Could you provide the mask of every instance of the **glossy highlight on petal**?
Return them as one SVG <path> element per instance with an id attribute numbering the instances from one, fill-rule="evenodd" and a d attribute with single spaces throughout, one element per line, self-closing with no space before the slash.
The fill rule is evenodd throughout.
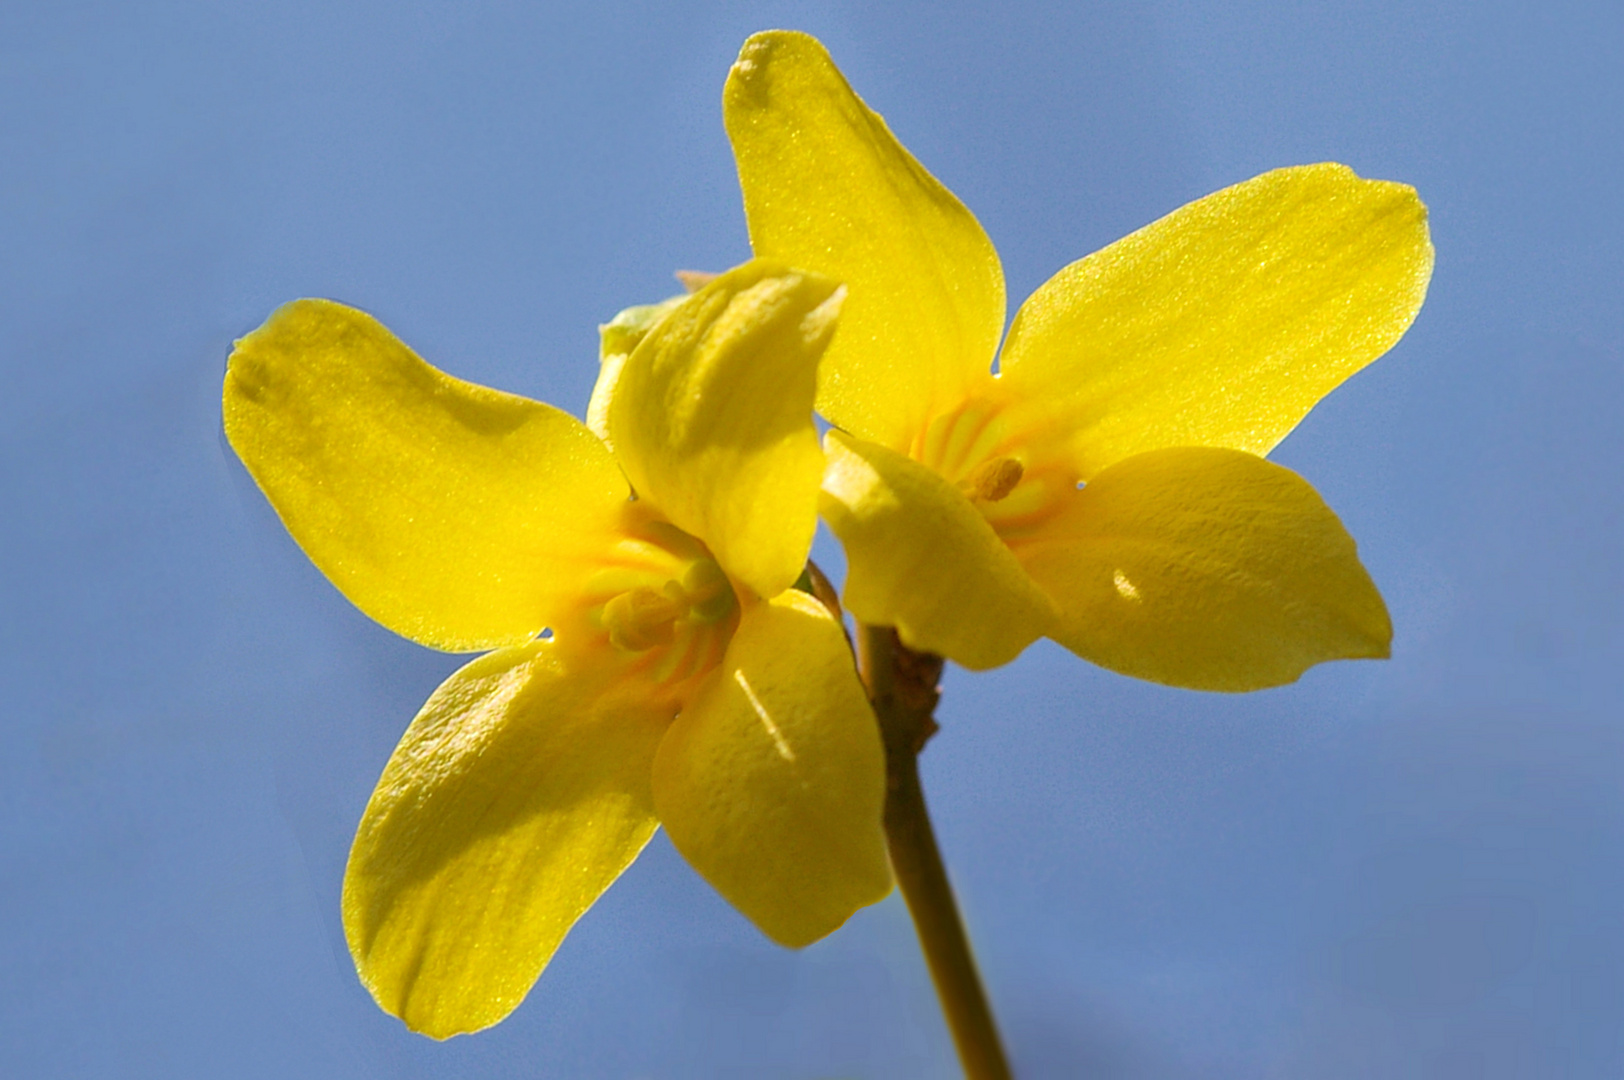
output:
<path id="1" fill-rule="evenodd" d="M 824 464 L 811 415 L 818 362 L 835 328 L 845 291 L 835 281 L 756 259 L 717 277 L 675 307 L 648 331 L 621 369 L 606 417 L 617 456 L 640 498 L 648 500 L 677 526 L 705 542 L 726 571 L 766 598 L 786 589 L 801 573 L 816 525 L 817 488 Z"/>
<path id="2" fill-rule="evenodd" d="M 370 315 L 327 300 L 300 300 L 279 308 L 264 325 L 237 343 L 224 381 L 223 410 L 226 436 L 297 542 L 346 597 L 384 626 L 426 645 L 458 652 L 525 642 L 552 622 L 628 497 L 628 488 L 607 449 L 578 420 L 548 405 L 454 379 L 424 362 Z"/>
<path id="3" fill-rule="evenodd" d="M 1165 684 L 1204 690 L 1247 691 L 1292 682 L 1313 664 L 1339 659 L 1387 657 L 1392 632 L 1387 610 L 1340 521 L 1301 476 L 1246 452 L 1214 448 L 1173 448 L 1132 456 L 1104 470 L 1038 530 L 1014 546 L 1021 563 L 1060 606 L 1060 625 L 1050 636 L 1085 658 L 1118 672 Z"/>
<path id="4" fill-rule="evenodd" d="M 344 927 L 361 978 L 381 1006 L 416 1031 L 438 1038 L 479 1030 L 502 1019 L 520 1003 L 574 922 L 637 856 L 656 828 L 648 780 L 655 752 L 670 716 L 618 690 L 614 671 L 567 667 L 551 643 L 536 642 L 482 656 L 455 673 L 431 696 L 405 734 L 381 776 L 354 840 L 343 886 Z"/>
<path id="5" fill-rule="evenodd" d="M 1410 326 L 1424 299 L 1434 262 L 1424 206 L 1407 185 L 1362 179 L 1342 164 L 1321 164 L 1276 170 L 1198 200 L 1057 273 L 1021 306 L 1002 354 L 1000 383 L 1012 399 L 1025 403 L 1031 425 L 1065 440 L 1083 479 L 1135 453 L 1170 446 L 1222 446 L 1266 455 L 1329 391 L 1392 347 Z"/>
<path id="6" fill-rule="evenodd" d="M 726 898 L 778 944 L 802 947 L 837 929 L 855 910 L 884 898 L 892 884 L 881 821 L 887 784 L 878 727 L 860 683 L 841 627 L 817 600 L 793 590 L 746 609 L 723 663 L 665 736 L 654 763 L 653 792 L 660 819 L 678 850 Z"/>
<path id="7" fill-rule="evenodd" d="M 988 377 L 1005 318 L 1004 280 L 996 251 L 973 214 L 902 147 L 881 118 L 856 96 L 819 42 L 802 32 L 770 31 L 753 35 L 745 44 L 724 89 L 724 115 L 741 183 L 754 253 L 831 276 L 848 284 L 851 294 L 820 374 L 818 410 L 835 424 L 865 439 L 900 451 L 936 410 L 949 407 Z"/>

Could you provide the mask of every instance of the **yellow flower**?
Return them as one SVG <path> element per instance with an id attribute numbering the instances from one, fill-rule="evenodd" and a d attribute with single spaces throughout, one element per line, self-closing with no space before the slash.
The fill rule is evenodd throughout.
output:
<path id="1" fill-rule="evenodd" d="M 458 381 L 426 364 L 367 314 L 324 300 L 289 303 L 235 347 L 225 381 L 226 434 L 300 546 L 346 596 L 378 622 L 422 644 L 449 650 L 496 649 L 455 672 L 424 705 L 386 767 L 357 832 L 343 885 L 344 928 L 361 977 L 382 1007 L 438 1038 L 495 1024 L 521 1001 L 571 925 L 641 851 L 659 822 L 691 864 L 774 941 L 800 947 L 826 934 L 891 888 L 881 822 L 885 787 L 882 746 L 839 623 L 813 599 L 793 589 L 812 540 L 823 460 L 811 418 L 816 371 L 845 293 L 832 280 L 757 261 L 731 271 L 637 328 L 606 327 L 605 346 L 631 350 L 606 367 L 591 409 L 614 449 L 574 418 L 548 405 Z"/>
<path id="2" fill-rule="evenodd" d="M 1171 685 L 1241 691 L 1293 681 L 1310 665 L 1330 659 L 1387 656 L 1392 631 L 1386 610 L 1341 523 L 1303 479 L 1262 459 L 1324 395 L 1397 342 L 1420 309 L 1433 264 L 1424 208 L 1409 186 L 1361 179 L 1343 165 L 1321 164 L 1270 172 L 1192 203 L 1056 274 L 1019 309 L 992 374 L 1006 310 L 999 257 L 973 215 L 904 150 L 847 84 L 820 43 L 804 34 L 773 31 L 750 38 L 728 78 L 724 100 L 754 252 L 840 278 L 851 288 L 840 330 L 819 371 L 818 409 L 832 422 L 822 512 L 848 553 L 845 605 L 862 622 L 896 626 L 905 644 L 981 669 L 1005 663 L 1043 634 L 1104 667 Z"/>

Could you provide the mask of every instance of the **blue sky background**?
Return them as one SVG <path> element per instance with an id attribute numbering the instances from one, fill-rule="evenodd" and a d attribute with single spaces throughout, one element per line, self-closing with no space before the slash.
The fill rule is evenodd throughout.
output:
<path id="1" fill-rule="evenodd" d="M 1046 644 L 994 674 L 949 673 L 941 735 L 924 756 L 927 791 L 1019 1075 L 1038 1078 L 1596 1078 L 1624 1075 L 1624 489 L 1624 75 L 1624 8 L 1612 2 L 765 4 L 84 3 L 15 0 L 0 7 L 0 841 L 0 1074 L 19 1077 L 587 1078 L 943 1077 L 952 1055 L 903 908 L 894 897 L 804 953 L 776 950 L 708 889 L 661 838 L 572 934 L 524 1007 L 492 1032 L 436 1045 L 379 1012 L 353 976 L 337 916 L 343 858 L 371 785 L 414 709 L 459 660 L 398 640 L 354 611 L 303 559 L 220 437 L 217 391 L 229 345 L 287 298 L 328 295 L 371 310 L 432 361 L 461 376 L 582 411 L 595 373 L 595 326 L 623 306 L 670 294 L 675 267 L 725 268 L 748 253 L 718 99 L 728 64 L 749 31 L 783 25 L 815 32 L 907 145 L 976 212 L 1001 250 L 1014 301 L 1063 265 L 1191 199 L 1274 166 L 1332 159 L 1417 186 L 1430 206 L 1439 262 L 1427 306 L 1404 342 L 1324 403 L 1275 455 L 1316 484 L 1354 532 L 1398 626 L 1392 661 L 1320 667 L 1293 687 L 1239 698 L 1172 691 L 1105 674 Z"/>

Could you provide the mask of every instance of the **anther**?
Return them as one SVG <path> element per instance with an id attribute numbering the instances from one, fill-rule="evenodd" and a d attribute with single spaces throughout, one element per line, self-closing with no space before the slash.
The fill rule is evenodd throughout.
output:
<path id="1" fill-rule="evenodd" d="M 710 559 L 699 559 L 690 564 L 682 576 L 681 585 L 692 608 L 692 615 L 701 621 L 715 621 L 730 611 L 735 599 L 732 589 L 725 574 L 717 563 Z"/>
<path id="2" fill-rule="evenodd" d="M 960 483 L 960 487 L 970 498 L 992 502 L 1000 501 L 1011 493 L 1020 482 L 1024 474 L 1024 468 L 1017 459 L 1010 457 L 1001 457 L 986 462 L 978 468 L 965 480 Z"/>

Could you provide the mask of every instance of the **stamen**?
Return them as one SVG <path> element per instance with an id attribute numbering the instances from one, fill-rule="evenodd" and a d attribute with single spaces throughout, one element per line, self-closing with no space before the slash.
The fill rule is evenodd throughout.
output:
<path id="1" fill-rule="evenodd" d="M 960 482 L 960 488 L 973 499 L 995 502 L 1002 500 L 1016 488 L 1024 474 L 1024 467 L 1016 458 L 1002 457 L 987 462 L 978 468 L 965 480 Z"/>
<path id="2" fill-rule="evenodd" d="M 684 612 L 685 604 L 671 597 L 646 586 L 638 586 L 613 598 L 604 606 L 603 619 L 613 645 L 629 651 L 643 651 L 658 645 L 670 643 L 673 639 L 675 620 Z"/>
<path id="3" fill-rule="evenodd" d="M 710 559 L 700 559 L 691 563 L 683 574 L 681 586 L 691 607 L 692 616 L 699 621 L 712 622 L 727 614 L 732 608 L 735 598 L 725 573 L 715 561 Z"/>
<path id="4" fill-rule="evenodd" d="M 699 558 L 688 563 L 677 577 L 670 578 L 657 588 L 645 576 L 642 581 L 625 582 L 602 607 L 600 625 L 607 630 L 612 645 L 627 651 L 640 652 L 672 643 L 679 632 L 686 633 L 688 629 L 720 622 L 734 610 L 737 601 L 727 575 L 713 559 Z M 613 582 L 618 575 L 623 583 L 630 573 L 599 575 L 606 582 Z"/>

